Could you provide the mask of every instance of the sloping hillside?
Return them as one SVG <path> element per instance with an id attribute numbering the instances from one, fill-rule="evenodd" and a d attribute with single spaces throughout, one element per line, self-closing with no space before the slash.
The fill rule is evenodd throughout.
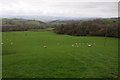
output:
<path id="1" fill-rule="evenodd" d="M 24 31 L 30 29 L 40 29 L 45 28 L 45 23 L 41 21 L 32 20 L 20 19 L 2 19 L 2 23 L 3 31 Z"/>
<path id="2" fill-rule="evenodd" d="M 57 20 L 49 22 L 49 24 L 54 24 L 52 25 L 57 24 L 63 24 L 74 23 L 78 23 L 82 20 Z"/>

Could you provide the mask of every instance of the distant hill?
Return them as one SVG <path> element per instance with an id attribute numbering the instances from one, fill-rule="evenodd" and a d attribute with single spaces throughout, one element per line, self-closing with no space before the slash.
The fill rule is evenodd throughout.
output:
<path id="1" fill-rule="evenodd" d="M 34 20 L 20 19 L 2 19 L 2 24 L 3 26 L 10 25 L 22 26 L 23 25 L 41 25 L 45 24 L 45 23 L 41 21 Z"/>
<path id="2" fill-rule="evenodd" d="M 21 31 L 31 29 L 40 29 L 45 28 L 45 24 L 47 24 L 41 21 L 35 20 L 18 19 L 4 19 L 6 18 L 2 19 L 2 25 L 3 31 Z"/>
<path id="3" fill-rule="evenodd" d="M 39 20 L 44 22 L 48 22 L 58 20 L 82 20 L 95 19 L 100 17 L 72 17 L 60 16 L 62 17 L 58 16 L 3 16 L 1 17 L 0 18 L 2 18 L 13 19 L 14 18 L 21 19 L 34 20 Z"/>
<path id="4" fill-rule="evenodd" d="M 61 24 L 65 24 L 74 23 L 78 23 L 82 21 L 83 20 L 55 20 L 48 23 L 48 24 L 52 25 Z"/>
<path id="5" fill-rule="evenodd" d="M 120 22 L 118 18 L 105 18 L 104 20 L 108 23 Z"/>

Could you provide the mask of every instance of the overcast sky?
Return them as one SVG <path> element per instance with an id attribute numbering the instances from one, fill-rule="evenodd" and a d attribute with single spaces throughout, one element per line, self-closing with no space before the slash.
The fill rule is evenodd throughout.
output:
<path id="1" fill-rule="evenodd" d="M 0 16 L 50 16 L 67 17 L 117 17 L 118 15 L 118 1 L 120 0 L 0 0 Z"/>

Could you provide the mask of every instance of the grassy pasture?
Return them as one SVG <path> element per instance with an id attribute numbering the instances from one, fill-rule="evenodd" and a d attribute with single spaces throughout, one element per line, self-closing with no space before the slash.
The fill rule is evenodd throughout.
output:
<path id="1" fill-rule="evenodd" d="M 106 46 L 104 46 L 104 42 L 105 38 L 103 37 L 78 37 L 66 35 L 59 35 L 54 33 L 50 31 L 39 31 L 35 32 L 29 31 L 23 31 L 19 32 L 3 32 L 3 78 L 109 78 L 117 76 L 118 66 L 118 39 L 116 38 L 106 38 Z M 87 46 L 87 43 L 95 43 L 90 47 Z"/>

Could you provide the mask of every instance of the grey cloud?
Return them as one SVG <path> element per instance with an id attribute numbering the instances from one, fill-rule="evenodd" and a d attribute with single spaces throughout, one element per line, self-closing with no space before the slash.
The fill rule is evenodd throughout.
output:
<path id="1" fill-rule="evenodd" d="M 4 0 L 0 6 L 3 9 L 0 9 L 0 15 L 14 15 L 18 16 L 23 15 L 21 16 L 26 15 L 24 16 L 28 15 L 32 15 L 45 16 L 59 16 L 76 17 L 88 17 L 86 16 L 93 17 L 101 16 L 104 17 L 110 17 L 117 16 L 118 11 L 118 7 L 117 2 L 80 2 L 80 0 Z"/>

